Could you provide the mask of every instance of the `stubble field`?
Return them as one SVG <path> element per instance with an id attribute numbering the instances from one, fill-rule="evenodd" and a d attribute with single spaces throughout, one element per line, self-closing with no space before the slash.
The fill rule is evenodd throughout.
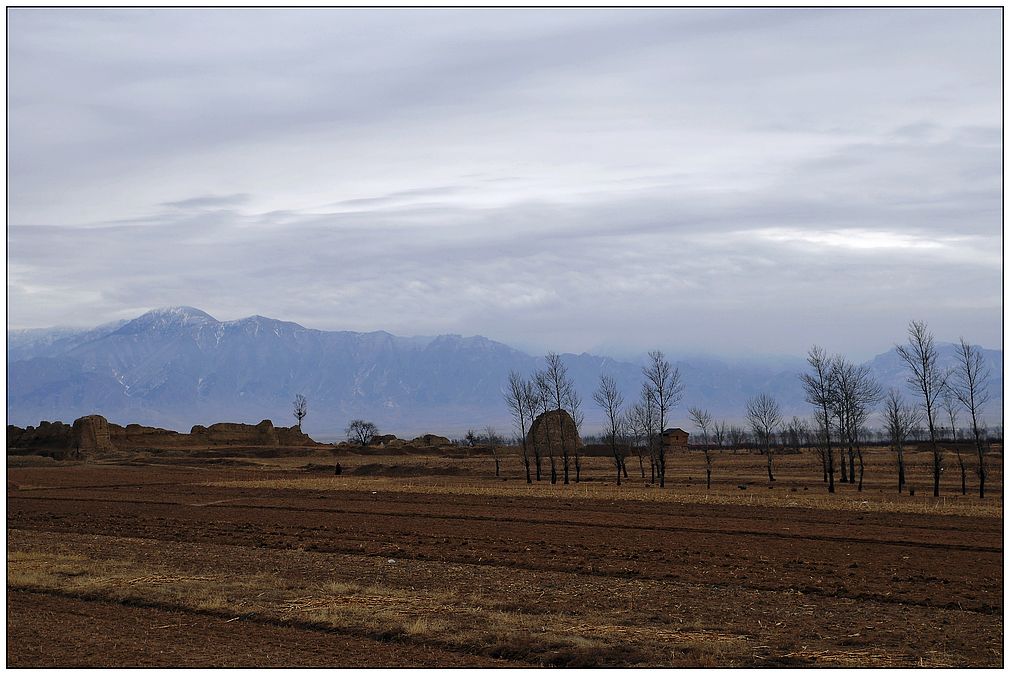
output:
<path id="1" fill-rule="evenodd" d="M 100 463 L 76 464 L 9 458 L 7 494 L 7 666 L 718 666 L 1003 666 L 1003 558 L 1001 460 L 997 458 L 989 498 L 960 497 L 955 466 L 944 475 L 944 499 L 927 496 L 926 454 L 913 455 L 915 496 L 897 496 L 890 454 L 878 449 L 868 456 L 864 492 L 845 485 L 828 497 L 809 454 L 779 457 L 774 488 L 769 488 L 762 458 L 743 454 L 718 457 L 711 492 L 704 488 L 703 464 L 697 455 L 675 457 L 666 490 L 645 486 L 632 462 L 628 483 L 618 488 L 605 458 L 586 458 L 580 485 L 525 484 L 517 458 L 507 457 L 499 480 L 488 457 L 318 455 L 283 458 L 183 459 L 141 454 Z M 346 469 L 339 477 L 323 466 L 337 461 Z"/>

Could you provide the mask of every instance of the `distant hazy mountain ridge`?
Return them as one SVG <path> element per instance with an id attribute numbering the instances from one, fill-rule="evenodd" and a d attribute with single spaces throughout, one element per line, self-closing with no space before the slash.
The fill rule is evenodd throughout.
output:
<path id="1" fill-rule="evenodd" d="M 466 429 L 493 425 L 510 434 L 510 421 L 500 393 L 510 369 L 527 375 L 542 365 L 542 360 L 481 336 L 398 337 L 385 332 L 323 331 L 260 316 L 222 322 L 191 306 L 153 310 L 133 320 L 100 326 L 89 330 L 55 329 L 8 331 L 8 424 L 37 424 L 41 419 L 69 421 L 87 414 L 101 414 L 116 423 L 139 423 L 186 431 L 193 425 L 227 421 L 254 423 L 268 418 L 279 424 L 290 425 L 293 397 L 300 392 L 309 399 L 309 412 L 303 427 L 312 436 L 340 436 L 349 418 L 362 417 L 376 422 L 382 431 L 405 435 L 433 432 L 460 436 Z M 809 416 L 795 367 L 727 363 L 712 358 L 677 361 L 685 386 L 684 403 L 673 413 L 673 423 L 686 427 L 686 406 L 705 406 L 718 418 L 741 421 L 747 398 L 763 390 L 777 397 L 787 415 Z M 636 400 L 641 380 L 641 365 L 588 354 L 562 356 L 582 397 L 588 433 L 602 421 L 590 397 L 602 372 L 614 376 L 628 400 Z M 868 363 L 884 386 L 904 387 L 905 371 L 892 349 Z M 984 350 L 992 372 L 990 417 L 1001 421 L 1002 351 Z M 952 347 L 943 346 L 942 355 L 952 362 Z"/>

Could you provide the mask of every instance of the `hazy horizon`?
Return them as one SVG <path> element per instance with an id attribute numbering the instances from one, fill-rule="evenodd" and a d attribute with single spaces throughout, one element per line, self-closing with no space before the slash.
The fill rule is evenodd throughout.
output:
<path id="1" fill-rule="evenodd" d="M 802 357 L 812 343 L 861 361 L 904 341 L 909 320 L 926 320 L 938 339 L 1002 348 L 1002 42 L 1000 9 L 656 9 L 618 10 L 105 9 L 10 9 L 8 13 L 8 329 L 97 325 L 163 306 L 194 305 L 223 321 L 259 314 L 323 330 L 386 331 L 399 335 L 479 334 L 530 353 L 587 352 L 624 358 L 650 350 L 724 357 Z"/>
<path id="2" fill-rule="evenodd" d="M 805 360 L 808 350 L 801 353 L 746 353 L 728 354 L 699 350 L 677 350 L 675 346 L 657 344 L 648 348 L 662 350 L 667 356 L 684 359 L 718 359 L 728 362 L 754 360 Z M 266 316 L 260 313 L 223 318 L 213 312 L 189 305 L 179 305 L 170 307 L 155 307 L 127 319 L 92 324 L 43 326 L 24 330 L 85 330 L 119 322 L 127 322 L 149 312 L 182 309 L 194 309 L 207 314 L 219 322 L 234 322 L 259 316 L 269 319 L 296 323 L 309 330 L 328 330 L 296 321 L 290 321 L 281 316 Z M 489 335 L 474 333 L 452 333 L 410 334 L 392 333 L 387 330 L 378 329 L 373 331 L 352 331 L 361 333 L 374 332 L 386 332 L 396 337 L 411 338 L 431 338 L 447 335 L 457 335 L 463 338 L 482 337 L 516 349 L 535 357 L 541 357 L 549 353 L 531 350 Z M 555 351 L 562 354 L 575 354 L 584 353 L 627 361 L 642 360 L 647 357 L 647 351 L 607 351 L 603 350 L 575 351 L 561 348 Z M 857 354 L 847 351 L 839 351 L 838 354 L 860 361 L 885 353 L 904 341 L 903 337 L 881 347 L 878 351 L 867 354 Z M 956 344 L 959 336 L 934 335 L 937 344 Z M 967 341 L 985 349 L 1001 351 L 1004 347 L 1001 343 L 993 345 L 975 342 L 964 336 Z M 20 329 L 8 327 L 8 332 Z"/>

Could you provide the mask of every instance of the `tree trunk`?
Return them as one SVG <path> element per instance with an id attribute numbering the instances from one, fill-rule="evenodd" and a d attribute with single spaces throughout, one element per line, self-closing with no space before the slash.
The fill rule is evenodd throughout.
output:
<path id="1" fill-rule="evenodd" d="M 940 455 L 938 451 L 934 449 L 933 454 L 933 476 L 934 482 L 933 497 L 938 498 L 940 494 L 940 484 L 941 466 Z"/>
<path id="2" fill-rule="evenodd" d="M 580 454 L 575 453 L 574 457 L 575 471 L 575 482 L 578 483 L 580 482 Z"/>
<path id="3" fill-rule="evenodd" d="M 978 440 L 978 465 L 977 472 L 979 480 L 979 498 L 983 499 L 985 496 L 985 485 L 987 474 L 987 468 L 985 462 L 985 458 L 981 443 Z"/>
<path id="4" fill-rule="evenodd" d="M 768 443 L 765 447 L 765 452 L 767 456 L 767 467 L 769 482 L 775 481 L 772 470 L 772 454 Z"/>
<path id="5" fill-rule="evenodd" d="M 621 472 L 622 468 L 626 472 L 622 458 L 618 450 L 617 450 L 615 441 L 611 441 L 611 450 L 616 468 L 617 486 L 621 486 Z"/>
<path id="6" fill-rule="evenodd" d="M 640 451 L 638 452 L 639 466 L 642 480 L 646 479 L 645 478 L 645 473 L 643 465 L 643 458 L 641 455 Z"/>
<path id="7" fill-rule="evenodd" d="M 848 482 L 846 462 L 845 453 L 843 447 L 839 447 L 840 469 L 840 482 L 844 483 Z"/>
<path id="8" fill-rule="evenodd" d="M 859 465 L 858 492 L 862 492 L 863 487 L 864 465 L 863 456 L 862 452 L 861 447 L 858 447 L 857 453 Z"/>
<path id="9" fill-rule="evenodd" d="M 570 462 L 570 457 L 567 451 L 565 449 L 562 454 L 563 472 L 563 483 L 568 486 L 569 482 Z"/>
<path id="10" fill-rule="evenodd" d="M 659 484 L 660 488 L 665 488 L 665 453 L 664 448 L 660 448 L 659 455 Z"/>
<path id="11" fill-rule="evenodd" d="M 710 468 L 706 470 L 707 476 L 707 489 L 710 490 L 711 480 L 711 472 Z"/>
<path id="12" fill-rule="evenodd" d="M 835 494 L 834 467 L 834 455 L 833 450 L 829 445 L 827 450 L 828 454 L 828 493 Z"/>
<path id="13" fill-rule="evenodd" d="M 904 461 L 902 448 L 898 448 L 897 452 L 898 468 L 898 493 L 902 493 L 902 489 L 906 482 Z"/>
<path id="14" fill-rule="evenodd" d="M 495 456 L 494 461 L 495 459 L 495 475 L 496 477 L 500 477 L 500 463 L 499 459 Z"/>
<path id="15" fill-rule="evenodd" d="M 961 494 L 965 496 L 966 494 L 966 466 L 961 453 L 959 446 L 954 443 L 954 448 L 961 475 Z M 954 433 L 954 439 L 955 437 L 955 431 Z"/>
<path id="16" fill-rule="evenodd" d="M 558 479 L 557 471 L 556 466 L 556 460 L 554 456 L 550 456 L 550 460 L 551 484 L 556 484 Z"/>
<path id="17" fill-rule="evenodd" d="M 534 449 L 535 469 L 536 477 L 536 481 L 541 481 L 542 477 L 542 456 L 538 449 Z"/>

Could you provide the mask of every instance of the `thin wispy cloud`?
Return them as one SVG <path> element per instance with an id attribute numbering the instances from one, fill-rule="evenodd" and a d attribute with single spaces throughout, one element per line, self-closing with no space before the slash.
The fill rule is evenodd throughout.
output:
<path id="1" fill-rule="evenodd" d="M 387 330 L 403 334 L 478 333 L 533 349 L 638 351 L 650 347 L 725 352 L 802 352 L 813 341 L 866 356 L 900 339 L 908 318 L 926 318 L 939 335 L 1001 342 L 1001 27 L 999 10 L 31 10 L 10 11 L 8 297 L 10 327 L 100 323 L 161 305 L 195 304 L 224 319 L 258 312 L 326 329 Z"/>

